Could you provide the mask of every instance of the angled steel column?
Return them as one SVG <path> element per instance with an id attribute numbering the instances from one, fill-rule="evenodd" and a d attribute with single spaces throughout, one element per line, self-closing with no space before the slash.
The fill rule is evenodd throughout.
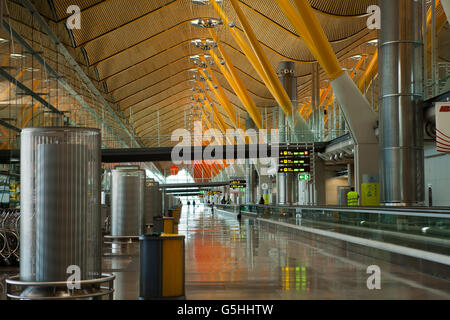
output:
<path id="1" fill-rule="evenodd" d="M 380 60 L 381 91 L 380 96 L 381 105 L 380 122 L 380 153 L 381 165 L 380 169 L 381 185 L 381 202 L 386 205 L 401 206 L 424 204 L 424 176 L 423 125 L 423 66 L 422 7 L 421 1 L 409 0 L 380 0 L 381 9 Z"/>

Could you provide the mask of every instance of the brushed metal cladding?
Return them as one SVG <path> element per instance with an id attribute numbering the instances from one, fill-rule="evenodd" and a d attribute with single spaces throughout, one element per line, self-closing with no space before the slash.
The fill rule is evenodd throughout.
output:
<path id="1" fill-rule="evenodd" d="M 138 236 L 144 233 L 144 204 L 145 172 L 142 170 L 131 169 L 118 169 L 112 170 L 112 189 L 111 212 L 111 236 Z"/>
<path id="2" fill-rule="evenodd" d="M 380 97 L 381 101 L 380 122 L 380 152 L 381 202 L 387 205 L 405 206 L 410 205 L 424 205 L 424 162 L 423 139 L 423 70 L 422 1 L 406 0 L 393 1 L 389 0 L 381 0 L 380 4 L 381 10 L 380 55 Z"/>
<path id="3" fill-rule="evenodd" d="M 161 198 L 161 194 L 159 190 L 159 183 L 154 181 L 147 181 L 146 185 L 145 194 L 145 224 L 147 225 L 153 223 L 153 217 L 161 215 L 161 204 L 162 200 Z"/>
<path id="4" fill-rule="evenodd" d="M 74 247 L 80 249 L 85 247 L 84 243 L 87 237 L 87 229 L 78 223 L 86 220 L 87 210 L 87 196 L 85 192 L 88 182 L 88 174 L 82 169 L 87 167 L 87 147 L 82 145 L 74 145 L 42 144 L 37 146 L 37 187 L 36 191 L 37 197 L 36 236 L 36 281 L 59 281 L 67 278 L 67 267 L 71 265 L 80 266 L 81 276 L 86 279 L 86 267 L 87 253 L 80 250 L 70 250 Z"/>
<path id="5" fill-rule="evenodd" d="M 21 215 L 21 256 L 20 279 L 24 281 L 64 281 L 68 278 L 67 267 L 74 265 L 80 268 L 81 280 L 97 279 L 101 274 L 101 249 L 102 243 L 100 201 L 100 133 L 98 129 L 76 128 L 27 128 L 21 132 Z"/>
<path id="6" fill-rule="evenodd" d="M 287 204 L 292 204 L 296 202 L 298 197 L 298 187 L 296 189 L 297 175 L 292 173 L 277 173 L 277 190 L 278 204 L 282 205 Z M 295 63 L 290 61 L 281 61 L 278 66 L 278 77 L 294 106 L 297 106 L 297 80 L 295 72 Z M 281 143 L 291 141 L 297 141 L 297 135 L 300 137 L 305 131 L 306 127 L 302 118 L 298 123 L 298 126 L 294 125 L 295 131 L 294 133 L 286 123 L 287 122 L 296 122 L 295 116 L 298 112 L 292 112 L 292 115 L 286 117 L 280 106 L 279 111 L 279 128 L 280 136 L 279 140 Z M 291 134 L 287 133 L 291 130 Z"/>

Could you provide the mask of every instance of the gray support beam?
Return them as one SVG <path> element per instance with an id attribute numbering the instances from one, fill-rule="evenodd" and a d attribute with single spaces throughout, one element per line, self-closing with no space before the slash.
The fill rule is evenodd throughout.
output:
<path id="1" fill-rule="evenodd" d="M 38 23 L 56 46 L 61 54 L 65 57 L 67 61 L 74 69 L 82 80 L 83 80 L 90 90 L 110 113 L 119 125 L 136 145 L 138 147 L 142 146 L 136 139 L 136 138 L 124 124 L 121 118 L 116 113 L 96 87 L 94 86 L 92 82 L 69 52 L 53 32 L 32 3 L 28 0 L 21 0 L 22 5 L 33 15 L 34 21 Z M 158 168 L 151 162 L 150 167 L 143 165 L 148 169 L 152 168 L 156 172 L 161 174 Z M 129 145 L 118 136 L 120 142 L 125 146 Z M 113 135 L 117 136 L 117 134 L 112 129 Z M 77 98 L 78 95 L 74 96 Z"/>
<path id="2" fill-rule="evenodd" d="M 387 205 L 405 206 L 424 205 L 424 161 L 423 138 L 423 73 L 422 2 L 413 0 L 380 0 L 381 13 L 380 56 L 380 96 L 381 100 L 380 129 L 380 150 L 381 166 L 380 170 L 381 188 L 381 202 Z"/>
<path id="3" fill-rule="evenodd" d="M 7 80 L 11 83 L 15 85 L 27 95 L 31 96 L 44 106 L 44 107 L 49 109 L 50 111 L 59 115 L 63 116 L 63 113 L 59 111 L 59 110 L 29 88 L 12 76 L 2 67 L 0 67 L 0 76 Z"/>
<path id="4" fill-rule="evenodd" d="M 93 84 L 89 78 L 82 69 L 62 43 L 59 39 L 53 32 L 37 10 L 32 3 L 28 0 L 21 0 L 22 5 L 32 14 L 35 20 L 43 29 L 54 43 L 58 49 L 61 54 L 65 57 L 68 62 L 77 73 L 97 99 L 110 111 L 116 121 L 135 143 L 138 147 L 140 145 L 135 138 L 130 132 L 123 122 L 98 90 Z"/>

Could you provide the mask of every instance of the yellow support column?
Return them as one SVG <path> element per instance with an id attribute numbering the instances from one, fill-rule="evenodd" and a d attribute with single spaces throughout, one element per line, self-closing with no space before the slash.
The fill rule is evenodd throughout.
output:
<path id="1" fill-rule="evenodd" d="M 235 40 L 238 44 L 253 67 L 266 85 L 268 89 L 286 114 L 287 115 L 292 114 L 292 105 L 286 92 L 277 78 L 271 66 L 269 70 L 265 70 L 261 64 L 256 54 L 246 42 L 240 33 L 236 28 L 229 26 L 230 22 L 227 16 L 215 0 L 209 0 L 213 7 L 227 26 L 228 29 Z M 273 76 L 269 76 L 270 73 Z M 273 81 L 274 77 L 276 81 Z"/>
<path id="2" fill-rule="evenodd" d="M 236 114 L 233 108 L 233 107 L 225 94 L 219 83 L 216 82 L 215 85 L 209 79 L 206 74 L 202 69 L 199 69 L 199 71 L 204 78 L 205 78 L 207 83 L 210 88 L 215 94 L 222 106 L 225 110 L 230 118 L 230 119 L 235 127 L 235 128 L 239 128 L 238 122 L 237 122 L 236 118 Z M 217 88 L 215 86 L 216 84 Z"/>
<path id="3" fill-rule="evenodd" d="M 278 101 L 285 114 L 288 115 L 292 113 L 293 109 L 291 101 L 278 78 L 271 65 L 267 57 L 263 51 L 260 44 L 258 40 L 239 5 L 237 0 L 231 0 L 231 3 L 243 27 L 244 32 L 257 59 L 262 68 L 263 71 L 271 86 L 274 90 L 280 101 Z"/>
<path id="4" fill-rule="evenodd" d="M 242 103 L 249 113 L 252 119 L 259 129 L 265 128 L 261 115 L 258 110 L 253 100 L 250 96 L 243 82 L 223 47 L 218 41 L 217 35 L 214 31 L 210 29 L 210 34 L 215 42 L 218 43 L 218 49 L 221 55 L 224 60 L 227 68 L 226 68 L 221 64 L 219 59 L 211 48 L 210 53 L 214 60 L 216 64 L 220 69 L 222 73 L 232 87 L 238 97 Z"/>
<path id="5" fill-rule="evenodd" d="M 222 133 L 226 134 L 227 127 L 223 120 L 223 119 L 217 108 L 207 92 L 203 84 L 198 80 L 197 81 L 198 85 L 200 86 L 203 91 L 204 94 L 202 94 L 208 103 L 208 107 L 209 111 L 215 115 L 217 119 L 218 124 Z"/>

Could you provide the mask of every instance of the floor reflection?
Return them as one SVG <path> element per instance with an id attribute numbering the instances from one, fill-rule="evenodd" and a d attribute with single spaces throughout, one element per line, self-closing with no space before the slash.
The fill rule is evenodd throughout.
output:
<path id="1" fill-rule="evenodd" d="M 201 206 L 194 207 L 184 206 L 179 227 L 179 233 L 185 235 L 186 261 L 186 298 L 192 300 L 217 299 L 400 299 L 450 299 L 450 281 L 435 278 L 398 265 L 388 263 L 360 254 L 356 254 L 323 242 L 319 242 L 302 237 L 295 233 L 277 230 L 275 227 L 243 217 L 240 223 L 234 215 L 217 211 L 213 213 L 208 209 Z M 114 299 L 135 300 L 139 295 L 139 243 L 133 243 L 113 250 L 110 245 L 104 247 L 103 271 L 116 274 Z M 369 276 L 366 272 L 369 265 L 378 265 L 381 269 L 381 290 L 369 290 L 366 283 Z M 0 288 L 4 284 L 2 278 L 11 273 L 17 273 L 18 270 L 0 268 Z"/>
<path id="2" fill-rule="evenodd" d="M 186 294 L 189 299 L 450 299 L 450 282 L 415 272 L 398 265 L 394 265 L 361 255 L 357 255 L 323 243 L 316 243 L 295 234 L 260 225 L 256 221 L 243 218 L 240 224 L 234 215 L 216 211 L 213 215 L 209 209 L 197 208 L 184 209 L 179 228 L 181 234 L 186 235 Z M 369 290 L 366 283 L 369 276 L 366 272 L 368 265 L 378 264 L 382 271 L 382 290 Z"/>

